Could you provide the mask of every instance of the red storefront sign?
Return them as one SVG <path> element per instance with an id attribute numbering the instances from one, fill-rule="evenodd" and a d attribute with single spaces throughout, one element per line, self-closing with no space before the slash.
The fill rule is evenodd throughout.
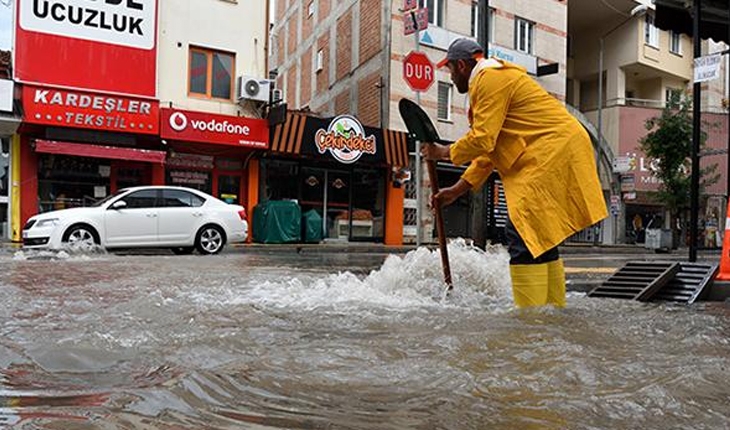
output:
<path id="1" fill-rule="evenodd" d="M 14 58 L 14 68 L 15 78 L 22 82 L 53 85 L 151 97 L 156 97 L 157 19 L 157 0 L 101 0 L 97 1 L 79 0 L 17 0 L 17 7 Z"/>
<path id="2" fill-rule="evenodd" d="M 131 133 L 158 134 L 159 129 L 159 105 L 158 101 L 120 96 L 105 95 L 86 92 L 45 88 L 29 85 L 24 85 L 22 99 L 24 111 L 24 122 L 54 126 L 71 127 Z"/>
<path id="3" fill-rule="evenodd" d="M 162 138 L 168 139 L 230 145 L 260 149 L 269 149 L 269 135 L 268 124 L 266 120 L 189 111 L 162 108 L 160 133 Z"/>

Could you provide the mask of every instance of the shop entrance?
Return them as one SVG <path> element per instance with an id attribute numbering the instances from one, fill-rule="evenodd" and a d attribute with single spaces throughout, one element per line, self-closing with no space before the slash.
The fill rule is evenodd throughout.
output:
<path id="1" fill-rule="evenodd" d="M 239 204 L 239 199 L 241 187 L 241 176 L 238 175 L 218 174 L 218 192 L 217 197 L 229 204 Z"/>
<path id="2" fill-rule="evenodd" d="M 303 214 L 311 210 L 315 210 L 322 219 L 323 237 L 332 240 L 369 241 L 380 240 L 384 237 L 383 224 L 385 201 L 385 176 L 382 171 L 374 169 L 361 169 L 353 168 L 347 169 L 305 165 L 292 161 L 267 160 L 263 169 L 265 177 L 264 183 L 266 188 L 264 195 L 270 200 L 297 200 Z"/>

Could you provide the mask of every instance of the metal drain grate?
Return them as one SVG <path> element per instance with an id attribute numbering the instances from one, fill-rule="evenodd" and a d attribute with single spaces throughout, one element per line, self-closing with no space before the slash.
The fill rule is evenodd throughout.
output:
<path id="1" fill-rule="evenodd" d="M 629 262 L 615 273 L 600 286 L 588 293 L 588 297 L 601 297 L 647 301 L 656 292 L 670 281 L 680 269 L 679 263 L 671 262 L 658 262 L 647 261 L 643 262 Z"/>
<path id="2" fill-rule="evenodd" d="M 650 298 L 650 301 L 663 301 L 678 302 L 690 304 L 705 296 L 715 276 L 718 269 L 718 265 L 709 263 L 697 263 L 681 262 L 679 272 L 663 287 Z"/>

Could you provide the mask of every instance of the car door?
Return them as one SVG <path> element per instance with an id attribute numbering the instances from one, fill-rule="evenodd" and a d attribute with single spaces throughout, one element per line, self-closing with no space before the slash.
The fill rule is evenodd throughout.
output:
<path id="1" fill-rule="evenodd" d="M 158 223 L 158 239 L 160 245 L 194 245 L 195 235 L 203 220 L 203 209 L 202 207 L 205 202 L 203 198 L 189 191 L 178 189 L 163 189 L 158 212 L 159 216 Z"/>
<path id="2" fill-rule="evenodd" d="M 158 231 L 158 212 L 157 203 L 159 190 L 155 189 L 144 189 L 126 195 L 118 200 L 126 203 L 125 207 L 113 209 L 114 203 L 105 211 L 104 222 L 106 237 L 106 245 L 112 247 L 150 246 L 156 244 Z"/>

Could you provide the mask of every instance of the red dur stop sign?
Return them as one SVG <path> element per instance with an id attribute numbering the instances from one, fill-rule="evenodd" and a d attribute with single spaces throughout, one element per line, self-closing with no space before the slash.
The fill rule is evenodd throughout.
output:
<path id="1" fill-rule="evenodd" d="M 403 76 L 408 85 L 415 91 L 426 91 L 433 84 L 435 76 L 435 70 L 434 66 L 425 53 L 418 51 L 412 51 L 404 58 L 403 72 Z"/>

